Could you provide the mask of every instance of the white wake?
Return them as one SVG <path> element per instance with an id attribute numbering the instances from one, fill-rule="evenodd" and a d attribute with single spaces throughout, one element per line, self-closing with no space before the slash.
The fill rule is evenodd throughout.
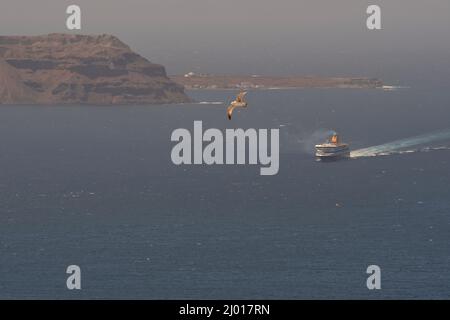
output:
<path id="1" fill-rule="evenodd" d="M 404 150 L 404 149 L 428 143 L 450 139 L 450 129 L 404 139 L 398 140 L 384 144 L 355 150 L 351 152 L 351 158 L 368 157 L 387 155 L 394 154 L 410 153 L 415 152 L 426 152 L 435 150 L 450 149 L 449 147 L 436 147 L 434 148 L 430 147 L 418 149 L 410 150 Z"/>

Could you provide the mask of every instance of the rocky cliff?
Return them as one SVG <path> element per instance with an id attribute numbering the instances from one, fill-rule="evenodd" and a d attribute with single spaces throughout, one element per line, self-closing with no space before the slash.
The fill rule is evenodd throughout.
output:
<path id="1" fill-rule="evenodd" d="M 164 67 L 150 62 L 133 51 L 116 37 L 109 35 L 90 36 L 82 35 L 52 34 L 43 36 L 0 36 L 0 104 L 140 104 L 177 103 L 190 101 L 181 85 L 177 84 L 168 78 Z"/>

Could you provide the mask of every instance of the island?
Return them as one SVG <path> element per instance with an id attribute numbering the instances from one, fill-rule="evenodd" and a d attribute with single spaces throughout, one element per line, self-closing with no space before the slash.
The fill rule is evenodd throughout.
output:
<path id="1" fill-rule="evenodd" d="M 105 35 L 50 34 L 42 36 L 0 36 L 0 104 L 151 104 L 180 103 L 191 102 L 190 98 L 185 94 L 183 86 L 169 79 L 163 66 L 152 63 L 132 50 L 115 36 Z"/>
<path id="2" fill-rule="evenodd" d="M 172 80 L 188 89 L 211 89 L 226 90 L 230 89 L 234 90 L 238 89 L 242 90 L 255 89 L 279 89 L 302 88 L 382 88 L 383 84 L 381 80 L 374 78 L 332 77 L 302 76 L 274 76 L 252 75 L 227 75 L 199 74 L 192 72 L 186 74 L 170 76 Z"/>

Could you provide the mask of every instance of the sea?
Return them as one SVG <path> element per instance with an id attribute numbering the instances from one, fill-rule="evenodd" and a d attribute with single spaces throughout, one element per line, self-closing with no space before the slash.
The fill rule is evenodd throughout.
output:
<path id="1" fill-rule="evenodd" d="M 450 130 L 450 91 L 412 86 L 391 91 L 376 89 L 304 89 L 248 91 L 248 108 L 236 111 L 231 122 L 226 118 L 226 105 L 235 97 L 236 91 L 204 90 L 187 91 L 197 103 L 176 105 L 134 106 L 0 106 L 0 299 L 362 299 L 449 299 L 450 292 L 450 139 L 435 134 Z M 277 176 L 261 176 L 259 165 L 174 165 L 171 160 L 171 133 L 178 128 L 192 129 L 195 120 L 201 120 L 204 128 L 280 129 L 280 167 Z M 313 146 L 334 131 L 338 132 L 354 151 L 387 144 L 388 148 L 376 148 L 352 158 L 334 162 L 316 162 Z M 66 283 L 70 264 L 81 268 L 81 290 L 68 290 Z M 380 266 L 381 290 L 369 290 L 367 268 L 372 265 Z M 403 142 L 420 137 L 420 145 Z"/>

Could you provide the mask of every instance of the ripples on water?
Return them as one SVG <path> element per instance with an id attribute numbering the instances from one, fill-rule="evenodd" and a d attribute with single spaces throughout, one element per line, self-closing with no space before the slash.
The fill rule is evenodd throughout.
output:
<path id="1" fill-rule="evenodd" d="M 157 298 L 444 298 L 449 296 L 450 174 L 450 154 L 448 141 L 439 140 L 440 151 L 434 150 L 436 144 L 416 146 L 428 151 L 329 163 L 314 162 L 311 147 L 322 131 L 337 130 L 354 150 L 448 128 L 449 110 L 447 93 L 412 90 L 387 92 L 376 90 L 291 90 L 248 92 L 248 109 L 237 113 L 231 122 L 226 119 L 225 106 L 195 105 L 132 107 L 0 107 L 0 297 Z M 192 130 L 193 120 L 202 120 L 205 128 L 279 128 L 281 140 L 280 173 L 272 177 L 261 177 L 257 166 L 174 166 L 170 161 L 170 134 L 176 127 Z M 65 288 L 65 269 L 71 263 L 82 267 L 83 289 L 75 296 Z M 366 290 L 366 267 L 376 263 L 382 267 L 382 290 L 376 293 Z M 235 94 L 230 91 L 193 91 L 192 95 L 199 101 L 229 101 Z M 388 148 L 381 152 L 395 152 Z"/>

